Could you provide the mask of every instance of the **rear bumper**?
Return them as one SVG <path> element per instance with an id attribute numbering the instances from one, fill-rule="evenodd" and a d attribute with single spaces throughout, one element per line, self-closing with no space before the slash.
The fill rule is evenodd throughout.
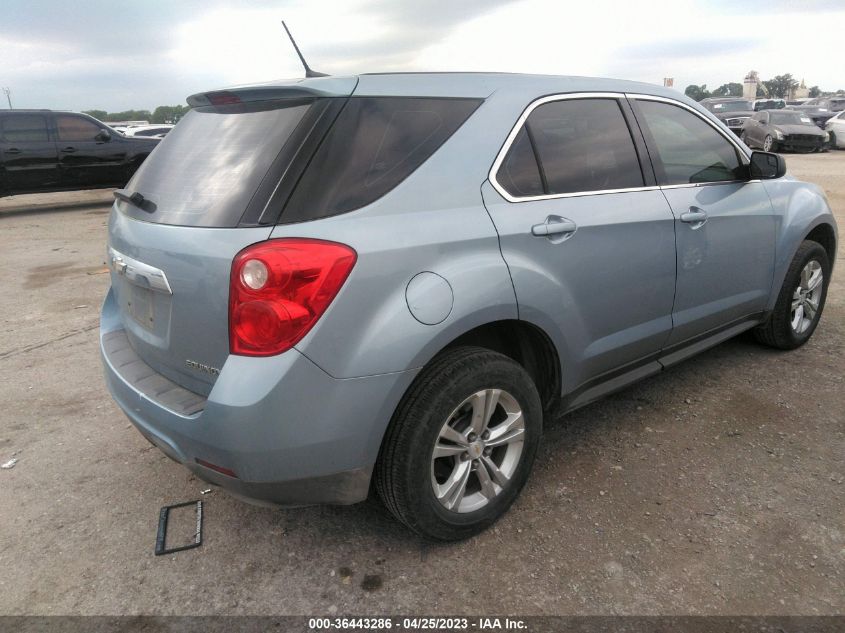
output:
<path id="1" fill-rule="evenodd" d="M 134 376 L 146 373 L 126 370 L 133 359 L 115 355 L 104 341 L 122 328 L 111 291 L 103 305 L 100 340 L 106 383 L 113 397 L 139 431 L 168 456 L 187 467 L 199 477 L 245 499 L 278 505 L 349 504 L 366 499 L 371 475 L 383 434 L 399 400 L 416 374 L 416 370 L 349 379 L 334 379 L 295 349 L 267 359 L 229 356 L 201 409 L 188 415 L 164 405 L 164 396 L 156 396 L 141 383 L 152 380 L 148 375 L 139 382 L 133 382 Z M 233 477 L 203 465 L 199 462 L 215 465 L 232 473 Z"/>

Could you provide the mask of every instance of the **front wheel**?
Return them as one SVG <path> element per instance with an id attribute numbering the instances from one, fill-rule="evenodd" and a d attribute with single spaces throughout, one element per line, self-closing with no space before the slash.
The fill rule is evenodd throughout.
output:
<path id="1" fill-rule="evenodd" d="M 775 147 L 774 138 L 770 135 L 766 135 L 766 136 L 763 142 L 763 151 L 770 152 L 774 151 Z"/>
<path id="2" fill-rule="evenodd" d="M 518 495 L 528 478 L 542 434 L 542 409 L 540 397 L 532 379 L 518 363 L 499 353 L 476 347 L 460 347 L 443 353 L 422 372 L 403 399 L 387 431 L 376 467 L 375 478 L 378 493 L 393 515 L 412 530 L 429 539 L 445 541 L 467 538 L 487 528 L 506 512 Z"/>
<path id="3" fill-rule="evenodd" d="M 743 130 L 740 135 L 740 140 L 746 145 L 750 147 L 749 141 L 745 132 Z"/>
<path id="4" fill-rule="evenodd" d="M 825 303 L 830 271 L 830 263 L 826 251 L 819 243 L 806 239 L 799 248 L 788 270 L 773 311 L 765 323 L 755 330 L 756 339 L 769 346 L 785 350 L 794 349 L 806 343 L 812 335 L 820 319 Z"/>
<path id="5" fill-rule="evenodd" d="M 828 148 L 832 150 L 838 149 L 837 148 L 837 142 L 835 133 L 831 131 L 829 133 Z"/>

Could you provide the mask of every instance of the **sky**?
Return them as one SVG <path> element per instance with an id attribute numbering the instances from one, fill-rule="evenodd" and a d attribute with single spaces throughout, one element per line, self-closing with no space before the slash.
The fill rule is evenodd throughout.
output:
<path id="1" fill-rule="evenodd" d="M 590 0 L 349 0 L 337 1 L 179 0 L 0 0 L 0 87 L 10 87 L 13 107 L 116 111 L 182 104 L 189 94 L 232 85 L 302 76 L 302 68 L 279 23 L 285 19 L 312 68 L 334 75 L 392 71 L 496 71 L 613 77 L 661 84 L 664 77 L 673 77 L 676 90 L 690 84 L 707 84 L 711 89 L 728 82 L 739 82 L 753 68 L 764 80 L 785 72 L 828 91 L 845 87 L 845 69 L 835 37 L 845 22 L 845 0 L 676 0 L 669 2 Z M 0 108 L 8 106 L 0 92 Z"/>

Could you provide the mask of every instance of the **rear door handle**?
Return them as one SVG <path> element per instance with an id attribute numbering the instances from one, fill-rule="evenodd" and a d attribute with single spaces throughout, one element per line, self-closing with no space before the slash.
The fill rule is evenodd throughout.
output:
<path id="1" fill-rule="evenodd" d="M 64 153 L 73 153 L 77 151 L 75 147 L 74 147 L 68 146 L 70 147 L 66 147 L 61 150 Z"/>
<path id="2" fill-rule="evenodd" d="M 549 216 L 544 223 L 532 226 L 531 232 L 533 236 L 547 237 L 571 234 L 576 231 L 577 226 L 573 221 L 557 216 Z"/>
<path id="3" fill-rule="evenodd" d="M 692 207 L 686 212 L 680 215 L 680 221 L 693 225 L 693 228 L 697 228 L 707 222 L 708 216 L 706 212 L 696 207 Z"/>

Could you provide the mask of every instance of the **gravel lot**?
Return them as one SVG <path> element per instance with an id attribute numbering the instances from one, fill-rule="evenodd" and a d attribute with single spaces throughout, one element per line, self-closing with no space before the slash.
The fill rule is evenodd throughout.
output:
<path id="1" fill-rule="evenodd" d="M 549 425 L 534 474 L 520 500 L 495 528 L 462 544 L 431 546 L 411 537 L 375 501 L 346 508 L 319 507 L 281 511 L 248 506 L 218 491 L 206 496 L 205 545 L 164 558 L 152 555 L 160 506 L 199 498 L 203 483 L 148 445 L 109 398 L 102 380 L 97 344 L 98 309 L 109 281 L 104 266 L 108 192 L 11 197 L 0 201 L 0 322 L 0 464 L 16 456 L 16 467 L 0 472 L 0 614 L 243 614 L 422 613 L 613 614 L 832 614 L 845 612 L 845 383 L 845 275 L 842 248 L 822 323 L 809 345 L 785 354 L 761 348 L 745 337 L 730 341 L 678 367 Z M 845 150 L 821 155 L 786 156 L 791 173 L 822 185 L 845 229 Z"/>

